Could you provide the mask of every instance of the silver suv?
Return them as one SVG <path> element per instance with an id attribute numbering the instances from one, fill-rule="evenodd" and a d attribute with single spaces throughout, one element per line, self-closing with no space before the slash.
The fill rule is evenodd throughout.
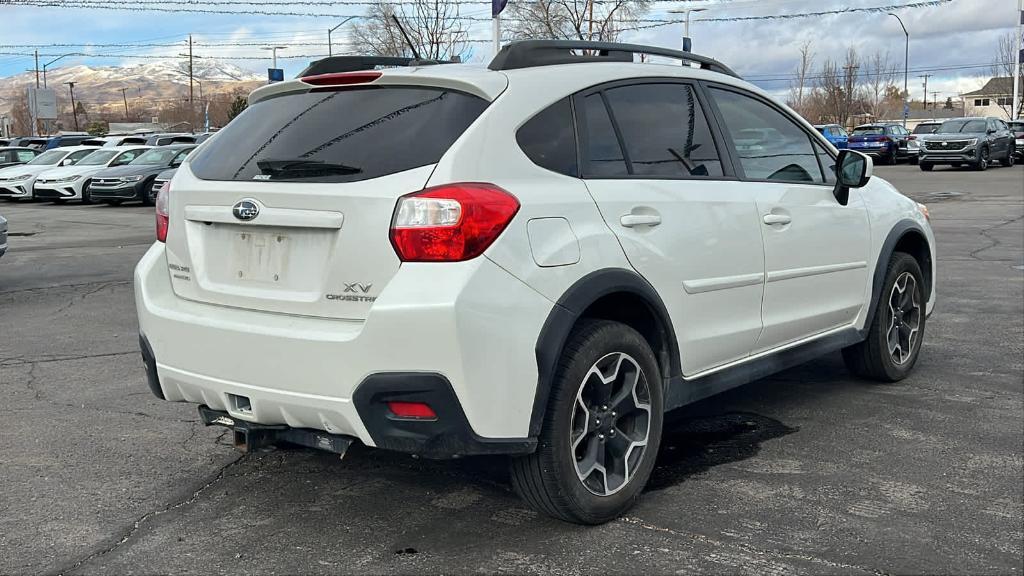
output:
<path id="1" fill-rule="evenodd" d="M 919 162 L 921 170 L 929 171 L 937 164 L 945 164 L 957 167 L 967 164 L 978 170 L 986 170 L 993 161 L 1000 160 L 1005 167 L 1013 166 L 1015 161 L 1015 144 L 1014 135 L 1004 121 L 997 118 L 958 118 L 944 121 L 934 134 L 924 135 Z"/>

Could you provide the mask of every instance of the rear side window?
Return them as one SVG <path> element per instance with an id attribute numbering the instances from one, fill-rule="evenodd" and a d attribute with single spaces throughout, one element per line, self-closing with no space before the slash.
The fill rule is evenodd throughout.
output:
<path id="1" fill-rule="evenodd" d="M 613 115 L 621 133 L 633 175 L 666 178 L 680 178 L 722 175 L 721 163 L 704 114 L 691 86 L 683 84 L 640 84 L 609 89 L 606 94 Z"/>
<path id="2" fill-rule="evenodd" d="M 593 94 L 583 98 L 583 110 L 584 124 L 581 136 L 584 142 L 585 160 L 585 176 L 597 178 L 623 176 L 628 175 L 626 164 L 613 126 L 601 94 Z"/>
<path id="3" fill-rule="evenodd" d="M 520 127 L 516 135 L 518 144 L 531 161 L 540 166 L 549 170 L 569 176 L 578 176 L 576 140 L 569 97 L 565 98 L 543 110 Z"/>
<path id="4" fill-rule="evenodd" d="M 253 104 L 223 129 L 190 160 L 191 171 L 199 178 L 207 180 L 259 180 L 325 182 L 351 182 L 365 180 L 435 163 L 488 106 L 487 100 L 452 90 L 423 87 L 389 86 L 291 94 L 267 99 Z"/>
<path id="5" fill-rule="evenodd" d="M 713 88 L 711 92 L 721 112 L 721 116 L 730 135 L 735 152 L 747 179 L 816 183 L 825 183 L 809 134 L 805 132 L 793 121 L 774 108 L 759 100 L 731 91 Z"/>

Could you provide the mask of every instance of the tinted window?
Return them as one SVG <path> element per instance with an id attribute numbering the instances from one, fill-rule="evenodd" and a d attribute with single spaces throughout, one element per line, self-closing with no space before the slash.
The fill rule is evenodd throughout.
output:
<path id="1" fill-rule="evenodd" d="M 34 158 L 29 164 L 36 165 L 55 165 L 63 159 L 67 154 L 66 150 L 54 149 L 45 152 Z"/>
<path id="2" fill-rule="evenodd" d="M 582 136 L 585 143 L 585 176 L 596 177 L 618 176 L 629 175 L 620 146 L 602 98 L 600 94 L 593 94 L 583 99 L 584 128 Z"/>
<path id="3" fill-rule="evenodd" d="M 100 165 L 104 165 L 114 157 L 118 152 L 115 150 L 97 150 L 81 161 L 79 165 L 85 166 L 94 165 L 98 166 Z"/>
<path id="4" fill-rule="evenodd" d="M 0 163 L 14 162 L 13 152 L 4 151 L 0 153 Z"/>
<path id="5" fill-rule="evenodd" d="M 578 176 L 576 143 L 570 101 L 566 98 L 550 106 L 525 123 L 517 132 L 517 142 L 526 155 L 536 164 L 552 171 L 571 176 Z"/>
<path id="6" fill-rule="evenodd" d="M 914 128 L 913 133 L 916 134 L 930 134 L 935 132 L 939 125 L 933 124 L 920 124 Z"/>
<path id="7" fill-rule="evenodd" d="M 92 154 L 96 150 L 89 150 L 88 149 L 74 152 L 68 156 L 71 165 L 77 164 L 79 161 Z"/>
<path id="8" fill-rule="evenodd" d="M 605 94 L 619 128 L 634 175 L 662 177 L 722 176 L 721 163 L 703 112 L 691 86 L 680 84 L 641 84 L 610 89 Z"/>
<path id="9" fill-rule="evenodd" d="M 196 177 L 209 180 L 251 180 L 255 178 L 292 181 L 345 182 L 364 180 L 436 163 L 454 142 L 476 119 L 489 104 L 484 100 L 468 94 L 438 88 L 390 86 L 292 94 L 260 101 L 250 106 L 203 146 L 189 163 Z"/>
<path id="10" fill-rule="evenodd" d="M 854 128 L 853 133 L 855 135 L 883 135 L 885 131 L 884 127 L 876 126 L 861 126 Z"/>
<path id="11" fill-rule="evenodd" d="M 791 120 L 772 107 L 761 101 L 731 91 L 711 89 L 716 101 L 746 178 L 751 179 L 822 183 L 823 178 L 809 135 Z"/>
<path id="12" fill-rule="evenodd" d="M 138 156 L 132 163 L 136 165 L 169 165 L 173 159 L 183 152 L 179 149 L 157 148 L 153 148 Z"/>

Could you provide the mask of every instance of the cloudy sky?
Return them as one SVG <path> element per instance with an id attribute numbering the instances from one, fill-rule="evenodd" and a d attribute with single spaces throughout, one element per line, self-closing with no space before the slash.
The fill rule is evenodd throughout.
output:
<path id="1" fill-rule="evenodd" d="M 365 7 L 350 1 L 313 0 L 289 6 L 282 2 L 266 8 L 216 4 L 205 8 L 246 11 L 263 10 L 324 13 L 338 16 L 227 15 L 145 12 L 136 9 L 143 6 L 163 7 L 154 0 L 118 3 L 105 0 L 60 0 L 60 3 L 88 3 L 92 8 L 44 7 L 0 4 L 0 77 L 22 73 L 34 65 L 30 52 L 39 47 L 41 64 L 65 52 L 84 51 L 109 57 L 68 57 L 52 66 L 136 64 L 157 57 L 171 58 L 185 50 L 184 38 L 193 33 L 196 54 L 231 59 L 231 63 L 262 73 L 269 65 L 269 56 L 259 45 L 289 46 L 280 52 L 280 63 L 289 77 L 318 55 L 326 54 L 325 40 L 326 30 L 348 15 L 361 15 Z M 783 92 L 795 67 L 801 42 L 812 41 L 817 63 L 829 58 L 838 59 L 851 44 L 863 54 L 885 51 L 902 70 L 904 36 L 896 19 L 884 13 L 856 12 L 808 17 L 730 21 L 724 19 L 914 4 L 923 0 L 692 0 L 688 2 L 657 2 L 645 19 L 680 18 L 666 11 L 684 5 L 708 8 L 692 15 L 691 30 L 694 51 L 719 59 L 767 90 Z M 917 100 L 922 93 L 920 74 L 930 73 L 929 91 L 938 90 L 940 99 L 979 87 L 988 75 L 999 37 L 1013 31 L 1017 0 L 951 0 L 940 5 L 896 9 L 910 32 L 910 90 Z M 461 15 L 472 19 L 473 58 L 480 61 L 490 56 L 489 2 L 462 0 Z M 625 33 L 623 40 L 674 47 L 680 46 L 682 24 L 670 24 Z M 334 36 L 336 52 L 348 50 L 342 28 Z M 133 46 L 95 46 L 99 44 L 128 44 Z M 34 0 L 11 0 L 31 4 Z M 223 46 L 227 43 L 255 45 Z M 98 7 L 131 8 L 110 10 Z"/>

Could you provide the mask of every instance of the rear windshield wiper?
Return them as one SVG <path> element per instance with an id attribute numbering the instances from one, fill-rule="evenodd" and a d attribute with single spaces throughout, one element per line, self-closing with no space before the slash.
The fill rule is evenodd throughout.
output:
<path id="1" fill-rule="evenodd" d="M 360 168 L 343 164 L 331 163 L 316 160 L 296 159 L 286 160 L 260 160 L 256 163 L 262 174 L 272 176 L 281 176 L 287 174 L 315 175 L 319 174 L 350 175 L 358 174 L 362 172 Z"/>

